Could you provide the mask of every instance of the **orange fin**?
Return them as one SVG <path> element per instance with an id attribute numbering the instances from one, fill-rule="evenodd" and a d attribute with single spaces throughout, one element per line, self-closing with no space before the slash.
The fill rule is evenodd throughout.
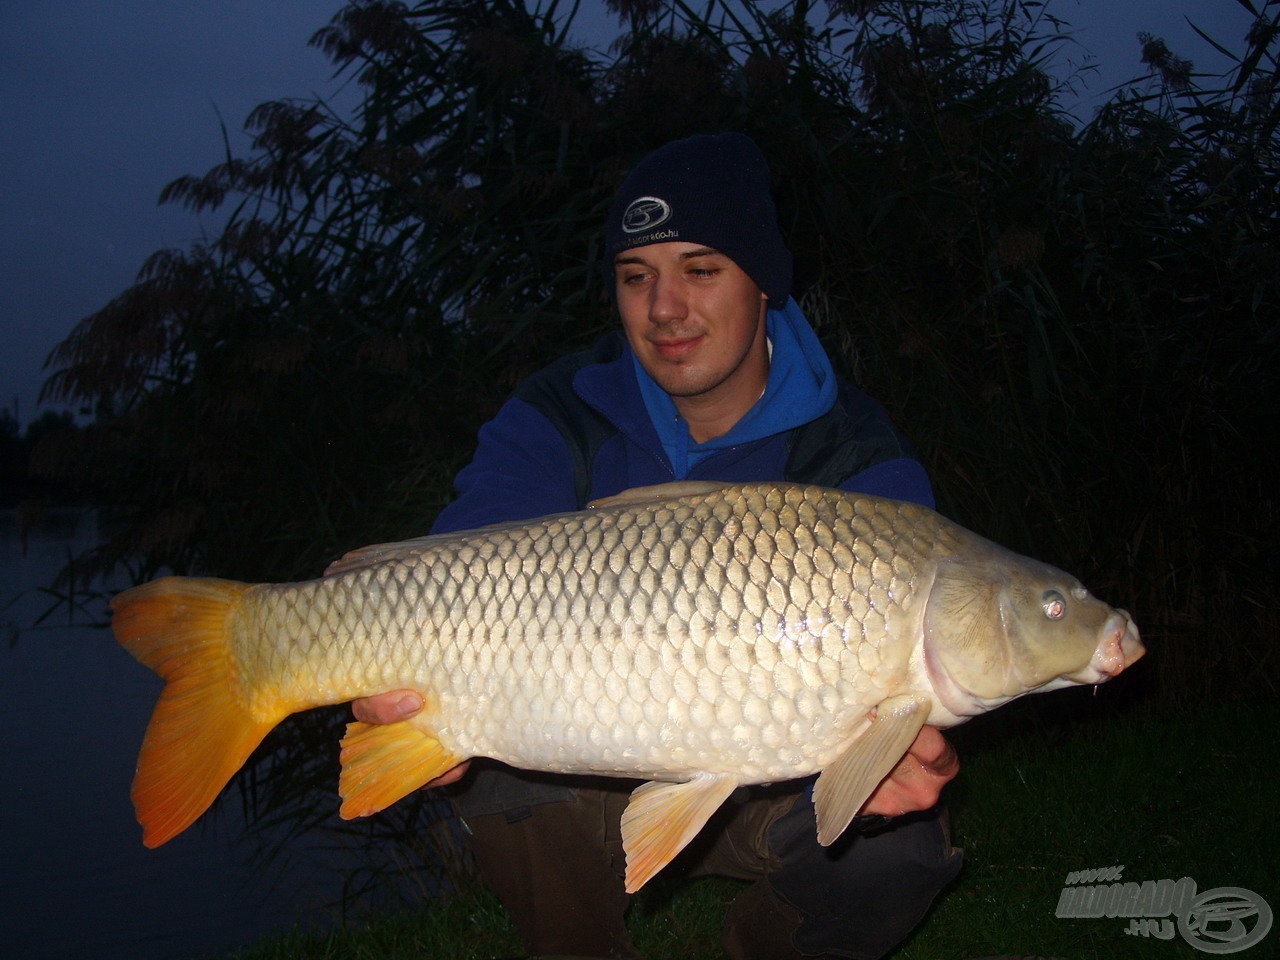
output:
<path id="1" fill-rule="evenodd" d="M 433 734 L 410 720 L 389 724 L 350 723 L 341 744 L 339 792 L 343 799 L 340 814 L 345 820 L 369 815 L 384 809 L 466 759 L 450 753 Z"/>
<path id="2" fill-rule="evenodd" d="M 735 778 L 700 773 L 691 780 L 681 783 L 648 782 L 635 789 L 621 819 L 621 830 L 626 860 L 626 892 L 634 893 L 676 856 L 693 838 L 738 785 Z"/>
<path id="3" fill-rule="evenodd" d="M 283 709 L 268 716 L 251 710 L 238 680 L 228 637 L 228 624 L 248 584 L 218 579 L 165 577 L 122 592 L 111 601 L 113 631 L 118 641 L 137 659 L 160 675 L 166 683 L 147 728 L 131 793 L 147 847 L 158 847 L 185 829 L 204 812 L 269 731 L 290 711 Z"/>

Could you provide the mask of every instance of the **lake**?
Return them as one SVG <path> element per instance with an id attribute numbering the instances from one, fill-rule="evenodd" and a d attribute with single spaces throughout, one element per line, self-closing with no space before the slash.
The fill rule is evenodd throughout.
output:
<path id="1" fill-rule="evenodd" d="M 51 510 L 29 535 L 24 553 L 14 510 L 0 511 L 0 701 L 8 718 L 0 808 L 0 955 L 15 960 L 169 960 L 222 954 L 270 932 L 332 924 L 339 921 L 344 877 L 368 859 L 358 851 L 332 851 L 330 838 L 290 842 L 275 859 L 253 858 L 256 844 L 240 839 L 243 825 L 235 798 L 158 850 L 144 849 L 128 794 L 143 731 L 161 683 L 117 645 L 106 628 L 72 624 L 64 610 L 39 626 L 31 626 L 51 601 L 41 593 L 70 554 L 96 542 L 96 514 L 79 510 Z"/>

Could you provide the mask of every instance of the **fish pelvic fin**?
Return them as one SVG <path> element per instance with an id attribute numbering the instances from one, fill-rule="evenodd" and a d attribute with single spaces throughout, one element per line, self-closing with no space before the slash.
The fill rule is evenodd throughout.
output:
<path id="1" fill-rule="evenodd" d="M 384 809 L 466 759 L 452 753 L 443 746 L 433 733 L 410 720 L 388 724 L 350 723 L 341 742 L 339 792 L 343 800 L 340 810 L 341 818 L 348 819 L 370 815 Z"/>
<path id="2" fill-rule="evenodd" d="M 877 705 L 874 719 L 843 753 L 819 775 L 813 793 L 820 846 L 829 846 L 840 836 L 883 779 L 892 771 L 919 733 L 931 709 L 931 701 L 921 696 L 904 695 L 886 699 Z"/>
<path id="3" fill-rule="evenodd" d="M 679 853 L 693 838 L 738 785 L 738 781 L 731 777 L 700 773 L 689 781 L 680 783 L 649 782 L 635 788 L 621 818 L 621 832 L 626 859 L 625 889 L 628 894 L 636 892 Z"/>
<path id="4" fill-rule="evenodd" d="M 291 711 L 260 706 L 270 698 L 258 697 L 252 706 L 241 684 L 229 640 L 229 623 L 248 584 L 209 578 L 165 577 L 124 591 L 112 600 L 112 629 L 119 644 L 166 681 L 144 736 L 131 795 L 146 847 L 155 848 L 182 832 L 211 805 L 214 799 L 266 735 Z"/>

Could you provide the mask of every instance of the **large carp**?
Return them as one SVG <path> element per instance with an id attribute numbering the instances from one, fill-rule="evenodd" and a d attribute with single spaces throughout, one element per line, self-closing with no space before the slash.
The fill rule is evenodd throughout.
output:
<path id="1" fill-rule="evenodd" d="M 343 817 L 378 811 L 468 757 L 487 756 L 527 769 L 641 778 L 622 820 L 629 890 L 636 890 L 676 855 L 736 787 L 819 774 L 814 792 L 819 842 L 834 842 L 926 723 L 946 728 L 1026 693 L 1107 681 L 1145 651 L 1130 616 L 1093 598 L 1076 579 L 1045 564 L 1014 554 L 918 505 L 804 485 L 683 483 L 629 491 L 577 512 L 356 550 L 311 582 L 251 585 L 219 579 L 163 578 L 123 592 L 112 603 L 118 641 L 167 681 L 145 735 L 132 794 L 147 846 L 162 844 L 196 820 L 272 727 L 292 712 L 400 688 L 419 690 L 427 706 L 414 718 L 386 726 L 352 723 L 341 746 Z"/>

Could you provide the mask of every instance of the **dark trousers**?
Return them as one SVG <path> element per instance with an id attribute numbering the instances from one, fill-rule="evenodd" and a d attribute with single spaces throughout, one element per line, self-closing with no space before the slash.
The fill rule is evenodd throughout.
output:
<path id="1" fill-rule="evenodd" d="M 798 960 L 803 957 L 834 957 L 873 960 L 890 951 L 919 922 L 937 893 L 959 873 L 962 854 L 951 846 L 944 816 L 937 812 L 900 818 L 870 835 L 850 831 L 830 848 L 819 847 L 810 793 L 792 784 L 790 790 L 759 790 L 727 804 L 675 863 L 695 875 L 722 875 L 754 881 L 728 908 L 723 943 L 731 960 Z M 628 899 L 623 888 L 624 859 L 618 825 L 631 783 L 578 789 L 574 798 L 525 806 L 509 812 L 466 816 L 472 847 L 482 877 L 508 909 L 531 955 L 634 959 L 643 957 L 630 940 L 624 917 Z"/>

